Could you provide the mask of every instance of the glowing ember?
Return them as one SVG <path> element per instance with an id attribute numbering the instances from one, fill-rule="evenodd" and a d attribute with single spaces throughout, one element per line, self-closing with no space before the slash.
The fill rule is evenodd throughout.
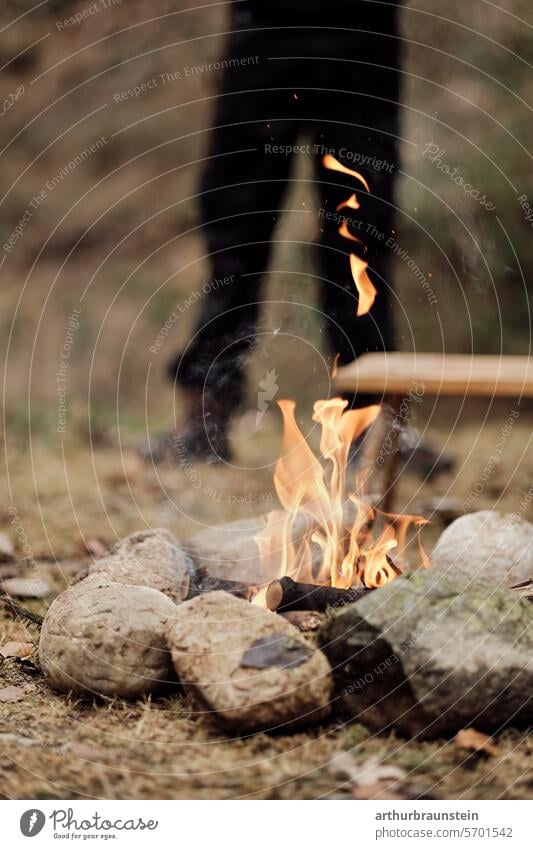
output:
<path id="1" fill-rule="evenodd" d="M 373 507 L 364 496 L 365 476 L 360 476 L 353 493 L 345 495 L 346 473 L 350 446 L 376 419 L 380 411 L 379 405 L 346 412 L 347 400 L 337 399 L 315 402 L 313 420 L 321 425 L 320 460 L 314 455 L 294 418 L 295 403 L 289 400 L 279 401 L 284 423 L 282 450 L 274 474 L 275 489 L 285 511 L 272 511 L 267 517 L 265 527 L 256 537 L 262 563 L 271 574 L 277 563 L 279 577 L 286 575 L 298 581 L 344 588 L 355 586 L 378 587 L 394 579 L 402 570 L 400 565 L 409 527 L 413 524 L 418 530 L 427 520 L 415 516 L 386 514 Z M 421 548 L 423 566 L 429 566 L 429 560 Z M 395 562 L 388 556 L 394 552 Z"/>

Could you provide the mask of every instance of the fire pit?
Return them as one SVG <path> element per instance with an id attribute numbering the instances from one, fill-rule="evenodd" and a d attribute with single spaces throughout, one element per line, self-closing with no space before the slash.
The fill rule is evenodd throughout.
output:
<path id="1" fill-rule="evenodd" d="M 350 446 L 375 422 L 381 409 L 376 406 L 346 412 L 346 402 L 336 399 L 315 403 L 313 419 L 321 426 L 320 459 L 312 452 L 295 420 L 293 401 L 279 402 L 285 424 L 282 449 L 273 480 L 282 508 L 267 515 L 252 538 L 258 557 L 258 571 L 246 581 L 241 574 L 222 576 L 204 564 L 195 544 L 185 549 L 165 530 L 132 535 L 90 566 L 87 575 L 53 602 L 45 619 L 40 642 L 41 665 L 51 684 L 61 690 L 132 698 L 176 684 L 170 659 L 177 677 L 196 702 L 226 728 L 241 731 L 305 724 L 328 714 L 333 684 L 331 666 L 312 635 L 318 626 L 315 618 L 306 630 L 305 617 L 292 624 L 291 613 L 320 613 L 350 605 L 395 579 L 404 569 L 404 552 L 410 527 L 417 533 L 426 519 L 382 513 L 365 495 L 366 475 L 360 475 L 347 499 L 345 494 Z M 421 549 L 421 564 L 429 564 Z"/>

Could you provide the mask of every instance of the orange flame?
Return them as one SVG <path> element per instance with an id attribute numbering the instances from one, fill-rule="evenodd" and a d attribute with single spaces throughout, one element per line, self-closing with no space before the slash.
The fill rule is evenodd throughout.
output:
<path id="1" fill-rule="evenodd" d="M 350 233 L 347 223 L 345 219 L 343 219 L 338 231 L 341 236 L 348 239 L 356 242 L 361 243 L 361 240 L 357 237 Z"/>
<path id="2" fill-rule="evenodd" d="M 341 163 L 330 154 L 326 154 L 322 161 L 325 168 L 353 176 L 360 181 L 368 192 L 370 192 L 369 186 L 365 178 L 358 172 L 348 168 Z"/>
<path id="3" fill-rule="evenodd" d="M 346 472 L 350 447 L 375 421 L 380 411 L 379 405 L 346 412 L 347 400 L 335 399 L 315 402 L 313 418 L 321 427 L 320 460 L 310 448 L 295 419 L 295 402 L 288 400 L 278 402 L 283 417 L 284 429 L 281 454 L 276 466 L 274 477 L 275 490 L 285 511 L 273 511 L 267 516 L 264 528 L 256 537 L 262 563 L 272 573 L 276 564 L 278 576 L 287 575 L 299 581 L 343 588 L 363 584 L 368 587 L 378 587 L 392 580 L 402 571 L 399 562 L 407 541 L 407 531 L 413 523 L 419 529 L 427 521 L 415 516 L 386 514 L 374 508 L 364 496 L 364 475 L 359 478 L 355 491 L 345 500 Z M 397 560 L 396 566 L 389 556 L 393 549 Z M 429 565 L 426 555 L 422 552 L 422 564 Z"/>
<path id="4" fill-rule="evenodd" d="M 357 311 L 358 318 L 368 313 L 373 305 L 377 292 L 367 273 L 368 264 L 352 253 L 350 256 L 350 265 L 352 274 L 359 296 Z"/>
<path id="5" fill-rule="evenodd" d="M 345 208 L 350 208 L 356 210 L 360 208 L 360 205 L 354 192 L 347 200 L 343 201 L 336 207 L 336 211 L 339 212 Z"/>

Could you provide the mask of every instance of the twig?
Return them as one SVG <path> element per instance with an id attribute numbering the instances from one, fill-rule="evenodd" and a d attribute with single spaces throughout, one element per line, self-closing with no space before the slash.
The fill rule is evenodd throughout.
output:
<path id="1" fill-rule="evenodd" d="M 22 619 L 24 621 L 28 624 L 36 625 L 40 628 L 44 622 L 44 617 L 24 607 L 8 596 L 0 596 L 0 600 L 5 606 L 8 611 L 16 618 Z"/>

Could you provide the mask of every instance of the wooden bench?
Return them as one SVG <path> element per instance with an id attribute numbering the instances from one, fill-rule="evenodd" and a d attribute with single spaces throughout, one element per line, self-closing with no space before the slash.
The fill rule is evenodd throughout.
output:
<path id="1" fill-rule="evenodd" d="M 533 396 L 533 367 L 531 358 L 523 356 L 510 356 L 391 352 L 387 353 L 370 353 L 339 369 L 334 380 L 334 389 L 339 392 L 379 394 L 392 410 L 393 421 L 399 424 L 389 432 L 393 442 L 388 451 L 385 466 L 385 492 L 383 500 L 383 510 L 392 511 L 397 480 L 397 439 L 401 424 L 405 424 L 407 410 L 413 397 L 442 396 L 484 397 L 488 398 L 505 397 L 517 399 Z"/>

